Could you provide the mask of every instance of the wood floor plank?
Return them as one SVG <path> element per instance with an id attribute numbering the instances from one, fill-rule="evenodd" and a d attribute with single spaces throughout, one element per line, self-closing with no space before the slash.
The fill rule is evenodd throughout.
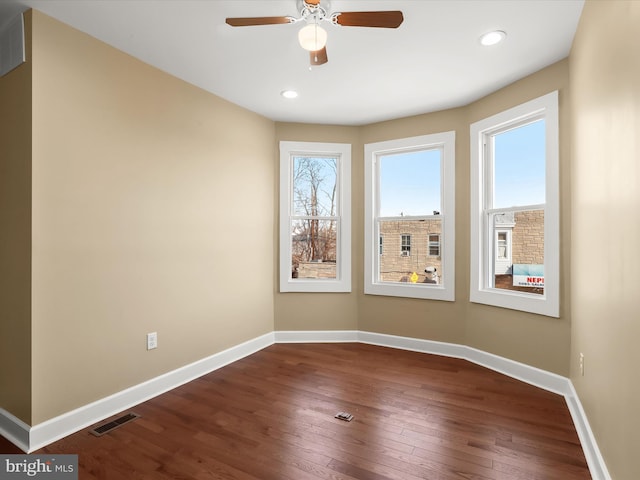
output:
<path id="1" fill-rule="evenodd" d="M 49 445 L 37 453 L 79 453 L 80 479 L 111 479 L 338 480 L 587 480 L 591 477 L 564 398 L 463 360 L 361 344 L 334 344 L 276 344 L 131 409 L 142 416 L 99 438 L 89 434 L 87 429 Z M 18 453 L 18 449 L 0 438 L 0 453 Z M 355 415 L 350 423 L 333 417 L 341 410 Z"/>

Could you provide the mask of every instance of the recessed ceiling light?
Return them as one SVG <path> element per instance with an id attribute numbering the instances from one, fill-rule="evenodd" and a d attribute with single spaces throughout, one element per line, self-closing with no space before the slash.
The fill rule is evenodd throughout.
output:
<path id="1" fill-rule="evenodd" d="M 484 46 L 490 46 L 495 45 L 499 43 L 506 37 L 506 33 L 503 31 L 497 30 L 493 31 L 483 34 L 480 38 L 480 43 Z"/>
<path id="2" fill-rule="evenodd" d="M 298 92 L 297 92 L 293 90 L 284 90 L 279 94 L 285 98 L 289 99 L 293 99 L 297 97 L 298 97 Z"/>

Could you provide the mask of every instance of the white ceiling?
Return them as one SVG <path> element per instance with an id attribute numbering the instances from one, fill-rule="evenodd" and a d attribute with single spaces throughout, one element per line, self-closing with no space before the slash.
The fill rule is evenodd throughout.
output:
<path id="1" fill-rule="evenodd" d="M 514 81 L 566 57 L 569 53 L 584 0 L 332 0 L 331 11 L 403 10 L 405 21 L 398 29 L 326 26 L 329 36 L 327 47 L 329 63 L 310 69 L 308 55 L 297 43 L 297 33 L 302 24 L 292 24 L 234 28 L 225 24 L 225 17 L 298 15 L 296 0 L 0 0 L 0 25 L 27 7 L 35 8 L 175 76 L 237 104 L 277 121 L 350 125 L 360 125 L 465 105 Z M 496 47 L 482 47 L 478 40 L 481 34 L 496 29 L 505 30 L 507 39 Z M 279 95 L 284 89 L 296 89 L 300 96 L 294 100 L 286 100 Z"/>

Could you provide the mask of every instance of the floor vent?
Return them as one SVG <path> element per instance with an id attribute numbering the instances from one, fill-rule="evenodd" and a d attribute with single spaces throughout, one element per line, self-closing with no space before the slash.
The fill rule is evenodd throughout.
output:
<path id="1" fill-rule="evenodd" d="M 89 432 L 96 436 L 101 436 L 141 416 L 132 412 L 131 412 L 97 427 Z"/>
<path id="2" fill-rule="evenodd" d="M 347 412 L 340 412 L 335 415 L 335 418 L 345 421 L 349 422 L 353 419 L 353 415 Z"/>

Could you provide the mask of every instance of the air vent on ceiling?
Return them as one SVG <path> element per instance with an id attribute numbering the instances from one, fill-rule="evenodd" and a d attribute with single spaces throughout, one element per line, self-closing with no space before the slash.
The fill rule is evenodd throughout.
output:
<path id="1" fill-rule="evenodd" d="M 3 76 L 24 62 L 25 62 L 24 21 L 22 13 L 12 20 L 4 27 L 0 31 L 0 76 Z"/>

